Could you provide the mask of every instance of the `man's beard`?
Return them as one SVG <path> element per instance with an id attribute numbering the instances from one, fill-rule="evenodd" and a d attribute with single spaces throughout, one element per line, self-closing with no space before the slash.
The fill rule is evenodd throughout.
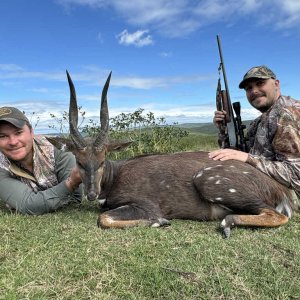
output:
<path id="1" fill-rule="evenodd" d="M 261 104 L 257 104 L 255 103 L 255 99 L 259 98 L 260 97 L 266 97 L 266 95 L 264 94 L 258 94 L 260 95 L 255 95 L 257 96 L 250 98 L 251 102 L 250 102 L 252 106 L 258 110 L 263 113 L 267 111 L 272 105 L 271 105 L 268 100 L 267 103 Z"/>

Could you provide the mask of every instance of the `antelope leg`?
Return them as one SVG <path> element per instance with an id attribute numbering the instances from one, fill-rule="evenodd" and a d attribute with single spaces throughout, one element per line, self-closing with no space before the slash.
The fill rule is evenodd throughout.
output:
<path id="1" fill-rule="evenodd" d="M 235 226 L 242 226 L 265 227 L 275 227 L 283 225 L 287 223 L 289 218 L 286 216 L 270 208 L 261 208 L 258 215 L 227 215 L 221 223 L 221 228 L 224 238 L 228 238 L 230 235 L 231 228 Z"/>
<path id="2" fill-rule="evenodd" d="M 115 209 L 109 210 L 99 215 L 97 223 L 98 227 L 105 228 L 122 228 L 138 226 L 140 225 L 152 227 L 158 227 L 163 226 L 170 225 L 170 223 L 167 219 L 156 216 L 156 215 L 142 209 L 133 205 L 125 205 Z"/>

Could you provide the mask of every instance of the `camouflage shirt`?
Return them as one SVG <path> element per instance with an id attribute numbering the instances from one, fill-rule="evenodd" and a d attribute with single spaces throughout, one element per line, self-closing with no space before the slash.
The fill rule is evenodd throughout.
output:
<path id="1" fill-rule="evenodd" d="M 19 163 L 10 161 L 6 158 L 4 154 L 0 152 L 0 210 L 3 205 L 12 208 L 23 214 L 38 215 L 54 211 L 72 202 L 77 202 L 81 201 L 82 194 L 81 187 L 72 192 L 70 192 L 65 184 L 65 180 L 69 177 L 72 169 L 76 164 L 74 155 L 69 152 L 64 152 L 55 148 L 43 137 L 35 136 L 33 146 L 34 152 L 33 161 L 34 165 L 32 173 L 24 169 Z"/>
<path id="2" fill-rule="evenodd" d="M 288 96 L 280 96 L 273 106 L 266 112 L 252 122 L 248 130 L 247 135 L 250 150 L 249 153 L 248 163 L 270 176 L 282 184 L 292 189 L 300 196 L 300 102 Z"/>
<path id="3" fill-rule="evenodd" d="M 58 184 L 58 180 L 56 175 L 55 168 L 54 146 L 43 136 L 35 136 L 33 140 L 33 173 L 23 169 L 21 165 L 18 164 L 18 162 L 11 162 L 4 154 L 0 152 L 0 168 L 5 169 L 21 181 L 30 187 L 35 193 L 40 190 L 44 190 L 48 188 L 52 187 Z"/>

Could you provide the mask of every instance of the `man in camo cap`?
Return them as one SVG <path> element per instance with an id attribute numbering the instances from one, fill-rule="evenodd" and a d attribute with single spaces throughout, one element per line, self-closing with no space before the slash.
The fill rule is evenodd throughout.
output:
<path id="1" fill-rule="evenodd" d="M 74 156 L 70 153 L 65 153 L 55 148 L 45 137 L 34 135 L 32 126 L 25 114 L 15 107 L 0 107 L 0 203 L 4 203 L 6 207 L 17 211 L 23 214 L 37 215 L 52 212 L 72 202 L 80 202 L 82 193 L 80 185 L 81 181 L 76 165 Z"/>
<path id="2" fill-rule="evenodd" d="M 239 89 L 243 89 L 247 80 L 255 78 L 260 79 L 267 79 L 271 78 L 276 79 L 276 75 L 274 74 L 272 70 L 271 70 L 266 66 L 257 66 L 259 67 L 254 67 L 249 70 L 244 76 L 243 79 L 239 85 Z"/>
<path id="3" fill-rule="evenodd" d="M 251 68 L 244 76 L 242 80 L 239 85 L 239 89 L 245 89 L 248 100 L 252 106 L 262 112 L 266 111 L 277 101 L 280 96 L 280 89 L 279 80 L 276 79 L 276 74 L 266 66 L 259 66 Z"/>
<path id="4" fill-rule="evenodd" d="M 247 141 L 249 153 L 244 152 L 232 149 L 221 149 L 210 152 L 209 156 L 214 160 L 219 160 L 223 161 L 232 159 L 242 161 L 251 165 L 273 178 L 282 184 L 294 190 L 300 199 L 300 102 L 288 96 L 281 95 L 280 87 L 280 83 L 273 71 L 266 66 L 262 65 L 251 68 L 244 76 L 238 87 L 244 89 L 249 103 L 255 108 L 261 112 L 261 115 L 251 123 L 247 131 Z M 214 122 L 217 126 L 225 119 L 226 111 L 215 111 Z"/>

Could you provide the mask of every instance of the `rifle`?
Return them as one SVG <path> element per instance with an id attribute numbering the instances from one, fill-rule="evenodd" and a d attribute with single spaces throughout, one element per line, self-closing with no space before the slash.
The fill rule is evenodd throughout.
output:
<path id="1" fill-rule="evenodd" d="M 217 110 L 226 110 L 226 118 L 222 123 L 219 128 L 219 136 L 218 141 L 220 148 L 236 148 L 242 151 L 246 152 L 248 151 L 246 141 L 244 134 L 244 130 L 246 126 L 242 124 L 241 116 L 240 113 L 241 109 L 240 102 L 235 102 L 231 105 L 231 101 L 228 86 L 226 74 L 222 52 L 220 38 L 217 34 L 217 40 L 220 57 L 220 62 L 218 70 L 219 74 L 217 89 L 216 94 L 216 104 Z M 221 81 L 220 74 L 222 71 L 225 86 L 225 90 L 222 90 L 221 85 Z M 234 117 L 233 109 L 235 113 Z"/>

